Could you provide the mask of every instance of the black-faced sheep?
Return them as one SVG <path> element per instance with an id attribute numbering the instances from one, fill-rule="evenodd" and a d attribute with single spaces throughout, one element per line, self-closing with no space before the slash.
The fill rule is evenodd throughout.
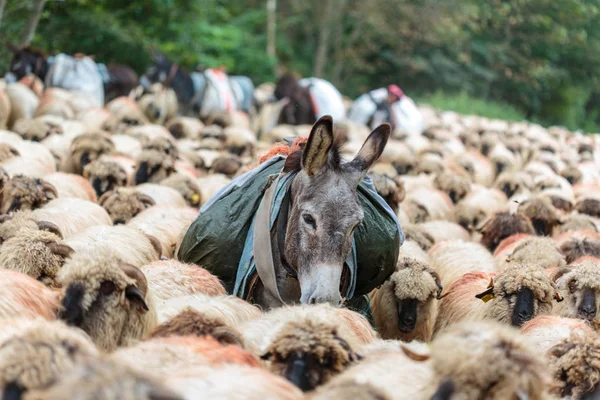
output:
<path id="1" fill-rule="evenodd" d="M 454 323 L 464 320 L 471 320 L 492 319 L 518 327 L 537 316 L 551 314 L 553 301 L 563 301 L 553 282 L 543 269 L 536 266 L 528 266 L 516 264 L 511 264 L 496 276 L 484 273 L 468 273 L 451 285 L 447 290 L 446 295 L 440 303 L 438 317 L 435 327 L 436 333 Z"/>
<path id="2" fill-rule="evenodd" d="M 41 179 L 37 178 L 33 178 L 21 175 L 13 176 L 4 186 L 0 194 L 0 214 L 5 214 L 21 210 L 32 210 L 43 206 L 51 200 L 57 198 L 58 194 L 55 187 Z"/>
<path id="3" fill-rule="evenodd" d="M 100 158 L 86 165 L 83 171 L 83 177 L 87 179 L 91 184 L 99 198 L 105 193 L 127 185 L 129 179 L 126 171 L 120 164 L 113 160 Z"/>
<path id="4" fill-rule="evenodd" d="M 562 267 L 553 273 L 553 277 L 560 292 L 565 301 L 554 306 L 554 313 L 565 317 L 578 318 L 590 321 L 594 321 L 599 312 L 600 302 L 600 259 L 586 258 L 576 264 Z"/>
<path id="5" fill-rule="evenodd" d="M 535 233 L 540 236 L 552 236 L 556 226 L 560 224 L 560 215 L 549 199 L 540 196 L 528 199 L 518 205 L 517 212 L 527 217 L 531 222 L 535 230 Z"/>
<path id="6" fill-rule="evenodd" d="M 59 276 L 59 281 L 64 289 L 59 317 L 68 324 L 83 329 L 102 351 L 113 351 L 119 346 L 125 346 L 146 336 L 156 324 L 156 313 L 152 297 L 148 292 L 148 283 L 143 273 L 136 267 L 122 262 L 107 250 L 102 253 L 97 251 L 76 253 L 63 267 Z"/>
<path id="7" fill-rule="evenodd" d="M 199 207 L 202 201 L 201 193 L 200 189 L 194 180 L 183 174 L 175 173 L 160 182 L 160 185 L 170 187 L 178 191 L 182 195 L 189 207 Z"/>
<path id="8" fill-rule="evenodd" d="M 40 142 L 44 139 L 54 134 L 62 134 L 63 130 L 60 125 L 50 120 L 42 118 L 36 118 L 34 119 L 22 119 L 16 122 L 13 127 L 13 131 L 17 133 L 26 140 Z"/>
<path id="9" fill-rule="evenodd" d="M 358 360 L 358 356 L 349 344 L 343 338 L 339 336 L 335 325 L 309 321 L 290 322 L 282 328 L 261 357 L 266 362 L 269 369 L 274 373 L 284 377 L 304 391 L 309 391 L 327 382 L 334 376 L 342 372 L 352 363 Z"/>
<path id="10" fill-rule="evenodd" d="M 114 152 L 115 148 L 114 144 L 107 133 L 102 131 L 98 131 L 84 134 L 75 138 L 72 142 L 69 151 L 69 157 L 63 162 L 62 171 L 67 172 L 82 174 L 83 170 L 87 164 L 97 159 L 102 155 Z"/>
<path id="11" fill-rule="evenodd" d="M 435 320 L 437 316 L 437 301 L 440 297 L 443 289 L 439 275 L 429 265 L 410 258 L 404 258 L 399 261 L 395 272 L 380 288 L 375 290 L 370 294 L 373 317 L 378 331 L 383 339 L 397 339 L 407 342 L 414 340 L 425 341 L 431 341 Z"/>
<path id="12" fill-rule="evenodd" d="M 201 135 L 202 131 L 204 127 L 203 123 L 199 119 L 188 117 L 181 116 L 170 119 L 167 123 L 166 127 L 175 139 L 199 139 Z"/>
<path id="13" fill-rule="evenodd" d="M 155 205 L 155 201 L 150 197 L 132 188 L 118 188 L 114 190 L 106 192 L 99 198 L 99 203 L 109 214 L 114 224 L 125 224 L 142 211 Z"/>
<path id="14" fill-rule="evenodd" d="M 174 162 L 173 158 L 169 157 L 159 150 L 150 149 L 148 150 L 144 150 L 136 159 L 135 185 L 137 185 L 148 182 L 153 183 L 157 183 L 165 179 L 170 175 L 175 172 Z"/>
<path id="15" fill-rule="evenodd" d="M 31 391 L 45 388 L 53 384 L 65 374 L 76 368 L 79 361 L 87 357 L 93 357 L 97 355 L 97 351 L 94 345 L 83 332 L 70 328 L 58 321 L 51 322 L 41 319 L 36 320 L 18 320 L 6 321 L 3 334 L 0 340 L 0 393 L 3 399 L 20 399 Z"/>
<path id="16" fill-rule="evenodd" d="M 447 194 L 454 204 L 456 204 L 466 196 L 470 190 L 471 184 L 467 179 L 452 172 L 447 171 L 438 175 L 434 180 L 435 187 Z"/>

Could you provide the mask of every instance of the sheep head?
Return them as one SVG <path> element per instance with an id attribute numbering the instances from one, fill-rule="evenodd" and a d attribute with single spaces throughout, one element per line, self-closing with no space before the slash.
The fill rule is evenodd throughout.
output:
<path id="1" fill-rule="evenodd" d="M 194 207 L 199 207 L 202 201 L 202 197 L 200 189 L 194 180 L 183 174 L 175 173 L 160 182 L 161 185 L 168 186 L 178 191 L 184 198 L 189 206 Z"/>
<path id="2" fill-rule="evenodd" d="M 545 388 L 551 380 L 541 358 L 531 351 L 515 329 L 491 322 L 471 322 L 451 327 L 433 341 L 430 356 L 415 356 L 404 348 L 406 355 L 417 361 L 430 360 L 434 373 L 434 378 L 437 383 L 432 399 L 487 399 L 491 400 L 510 399 L 521 399 L 540 400 L 545 398 Z"/>
<path id="3" fill-rule="evenodd" d="M 266 361 L 271 371 L 286 378 L 304 391 L 309 391 L 326 382 L 332 377 L 344 371 L 346 367 L 359 358 L 358 356 L 346 341 L 338 335 L 336 326 L 332 325 L 307 321 L 288 323 L 275 337 L 265 353 L 261 358 Z"/>
<path id="4" fill-rule="evenodd" d="M 508 265 L 502 273 L 498 274 L 485 291 L 476 296 L 489 306 L 486 314 L 489 318 L 518 327 L 537 316 L 551 314 L 553 300 L 562 301 L 562 297 L 553 282 L 543 269 L 537 266 L 529 266 L 517 263 L 513 263 Z"/>
<path id="5" fill-rule="evenodd" d="M 211 166 L 210 172 L 217 174 L 223 174 L 231 177 L 231 176 L 235 175 L 242 166 L 242 161 L 236 156 L 232 155 L 230 156 L 221 156 L 214 159 Z"/>
<path id="6" fill-rule="evenodd" d="M 553 274 L 553 279 L 561 293 L 565 298 L 568 309 L 568 316 L 572 318 L 578 318 L 590 321 L 594 320 L 600 311 L 600 266 L 596 260 L 592 259 L 587 259 L 578 264 L 561 267 Z"/>
<path id="7" fill-rule="evenodd" d="M 164 152 L 152 149 L 142 151 L 136 160 L 135 175 L 135 184 L 137 185 L 148 182 L 151 183 L 157 183 L 166 178 L 170 175 L 175 172 L 173 157 L 166 156 Z"/>
<path id="8" fill-rule="evenodd" d="M 174 160 L 178 159 L 179 153 L 178 149 L 175 144 L 172 140 L 165 137 L 157 137 L 147 142 L 143 147 L 144 150 L 155 150 L 160 152 L 167 156 L 172 158 Z"/>
<path id="9" fill-rule="evenodd" d="M 155 310 L 151 309 L 152 304 L 149 299 L 147 281 L 141 270 L 134 266 L 122 262 L 107 247 L 97 251 L 77 253 L 66 263 L 58 276 L 63 288 L 62 308 L 57 316 L 69 324 L 83 329 L 103 351 L 112 351 L 118 346 L 127 344 L 132 340 L 143 338 L 155 322 Z"/>
<path id="10" fill-rule="evenodd" d="M 114 224 L 125 224 L 142 211 L 155 205 L 154 200 L 149 196 L 130 188 L 117 188 L 116 190 L 110 191 L 103 194 L 99 200 L 99 205 L 106 209 Z"/>
<path id="11" fill-rule="evenodd" d="M 126 172 L 123 167 L 116 162 L 100 158 L 86 165 L 83 171 L 83 177 L 87 179 L 91 184 L 99 198 L 105 193 L 127 185 L 128 181 L 128 177 Z"/>
<path id="12" fill-rule="evenodd" d="M 0 391 L 5 399 L 19 398 L 26 392 L 46 387 L 52 384 L 64 374 L 69 372 L 77 366 L 78 362 L 87 357 L 97 356 L 97 351 L 94 345 L 83 332 L 69 328 L 59 321 L 50 321 L 41 320 L 12 320 L 16 328 L 0 341 Z M 9 330 L 13 327 L 8 324 Z"/>
<path id="13" fill-rule="evenodd" d="M 500 243 L 500 242 L 508 237 L 518 233 L 532 234 L 536 233 L 530 221 L 524 216 L 520 214 L 512 214 L 508 212 L 498 212 L 485 222 L 478 230 L 482 234 L 481 243 L 489 250 L 493 252 Z"/>
<path id="14" fill-rule="evenodd" d="M 77 137 L 73 140 L 70 149 L 70 157 L 75 172 L 81 174 L 86 165 L 97 159 L 102 155 L 114 152 L 115 148 L 114 144 L 107 133 L 102 131 L 97 132 L 87 133 Z"/>
<path id="15" fill-rule="evenodd" d="M 471 188 L 471 184 L 467 179 L 449 171 L 446 171 L 436 176 L 434 180 L 434 185 L 440 190 L 447 194 L 454 204 L 456 204 L 468 194 Z"/>
<path id="16" fill-rule="evenodd" d="M 597 338 L 589 337 L 584 337 L 574 334 L 569 338 L 564 340 L 560 343 L 551 348 L 548 352 L 548 357 L 550 360 L 550 368 L 556 383 L 553 392 L 561 398 L 570 398 L 577 399 L 590 398 L 588 399 L 596 398 L 600 393 L 600 342 Z"/>
<path id="17" fill-rule="evenodd" d="M 520 204 L 517 211 L 528 218 L 531 222 L 537 235 L 542 236 L 551 236 L 556 226 L 560 224 L 560 220 L 558 212 L 552 204 L 550 200 L 544 197 L 537 197 L 528 199 Z"/>
<path id="18" fill-rule="evenodd" d="M 409 240 L 414 242 L 418 244 L 420 248 L 425 251 L 429 251 L 431 247 L 435 244 L 434 238 L 424 229 L 418 225 L 411 224 L 403 226 L 403 231 L 405 235 L 405 240 Z"/>
<path id="19" fill-rule="evenodd" d="M 34 230 L 23 228 L 12 237 L 3 243 L 2 247 L 0 247 L 0 268 L 9 269 L 26 274 L 42 282 L 47 286 L 55 288 L 59 287 L 57 277 L 60 270 L 66 261 L 75 252 L 72 248 L 65 244 L 59 243 L 61 238 L 54 233 L 43 230 Z"/>
<path id="20" fill-rule="evenodd" d="M 15 157 L 20 156 L 20 155 L 19 151 L 9 144 L 7 143 L 0 143 L 0 163 L 1 163 L 11 158 Z"/>
<path id="21" fill-rule="evenodd" d="M 63 129 L 59 124 L 45 119 L 35 118 L 37 119 L 21 119 L 16 122 L 13 127 L 13 130 L 26 140 L 37 142 L 39 142 L 54 134 L 63 134 Z"/>
<path id="22" fill-rule="evenodd" d="M 57 191 L 55 187 L 42 179 L 29 177 L 21 175 L 16 175 L 5 184 L 0 194 L 0 214 L 6 214 L 21 210 L 31 210 L 40 208 L 50 201 L 58 197 Z"/>
<path id="23" fill-rule="evenodd" d="M 561 245 L 560 250 L 562 254 L 564 254 L 567 263 L 571 264 L 580 258 L 585 256 L 589 256 L 597 258 L 600 258 L 600 240 L 598 240 L 587 238 L 582 239 L 576 238 L 572 238 Z"/>
<path id="24" fill-rule="evenodd" d="M 600 199 L 592 198 L 582 198 L 575 203 L 575 208 L 579 213 L 588 215 L 596 218 L 600 217 Z"/>

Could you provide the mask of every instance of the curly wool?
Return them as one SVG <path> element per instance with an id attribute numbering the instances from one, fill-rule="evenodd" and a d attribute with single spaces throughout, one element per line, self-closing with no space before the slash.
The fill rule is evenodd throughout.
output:
<path id="1" fill-rule="evenodd" d="M 109 214 L 114 224 L 125 224 L 142 211 L 154 205 L 154 201 L 151 199 L 141 198 L 139 192 L 133 188 L 125 188 L 123 187 L 106 193 L 100 198 L 99 203 Z"/>
<path id="2" fill-rule="evenodd" d="M 593 391 L 600 382 L 600 339 L 594 335 L 585 337 L 574 335 L 551 348 L 548 352 L 548 357 L 550 361 L 550 368 L 553 374 L 554 380 L 560 384 L 555 389 L 555 394 L 564 397 L 576 399 L 582 398 L 585 394 Z"/>
<path id="3" fill-rule="evenodd" d="M 0 245 L 11 237 L 15 236 L 20 229 L 24 228 L 33 230 L 37 230 L 38 226 L 32 216 L 31 211 L 26 210 L 13 213 L 9 216 L 4 216 L 0 217 Z"/>
<path id="4" fill-rule="evenodd" d="M 531 222 L 537 235 L 544 236 L 551 236 L 555 228 L 560 222 L 560 218 L 558 212 L 552 204 L 550 200 L 544 197 L 534 197 L 527 200 L 520 204 L 517 211 L 528 218 Z"/>
<path id="5" fill-rule="evenodd" d="M 5 214 L 10 211 L 23 210 L 31 210 L 42 207 L 51 200 L 56 198 L 57 194 L 56 190 L 53 186 L 41 179 L 22 175 L 16 175 L 11 178 L 4 186 L 0 196 L 1 206 L 0 213 Z"/>
<path id="6" fill-rule="evenodd" d="M 532 237 L 522 240 L 506 259 L 505 263 L 517 263 L 527 265 L 534 265 L 544 269 L 559 267 L 566 264 L 565 258 L 558 248 L 557 244 L 552 239 L 544 237 Z"/>
<path id="7" fill-rule="evenodd" d="M 161 151 L 152 149 L 142 151 L 136 158 L 136 166 L 135 183 L 136 185 L 148 182 L 151 183 L 157 183 L 163 180 L 173 173 L 175 172 L 174 159 Z"/>

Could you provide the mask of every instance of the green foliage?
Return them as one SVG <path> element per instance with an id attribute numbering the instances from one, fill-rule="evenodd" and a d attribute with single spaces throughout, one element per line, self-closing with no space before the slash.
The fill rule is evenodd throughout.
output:
<path id="1" fill-rule="evenodd" d="M 94 54 L 99 61 L 128 64 L 142 73 L 150 61 L 150 48 L 155 47 L 186 68 L 225 66 L 231 73 L 248 75 L 258 83 L 276 79 L 275 70 L 290 70 L 305 76 L 313 76 L 319 48 L 325 48 L 323 77 L 333 82 L 345 94 L 352 97 L 390 83 L 397 83 L 411 96 L 458 107 L 464 112 L 529 118 L 547 124 L 561 124 L 573 128 L 594 128 L 600 124 L 600 19 L 600 0 L 295 0 L 277 0 L 277 59 L 271 59 L 265 54 L 267 23 L 266 0 L 71 0 L 47 2 L 33 43 L 51 53 L 60 52 Z M 20 42 L 33 0 L 8 0 L 0 31 L 1 39 Z M 0 73 L 6 69 L 10 54 L 0 48 Z M 442 93 L 459 93 L 453 97 Z"/>
<path id="2" fill-rule="evenodd" d="M 524 114 L 512 105 L 505 103 L 475 98 L 464 92 L 453 94 L 438 91 L 430 95 L 418 98 L 419 102 L 441 109 L 454 111 L 458 113 L 476 115 L 491 118 L 495 118 L 513 121 L 521 121 L 525 119 Z"/>

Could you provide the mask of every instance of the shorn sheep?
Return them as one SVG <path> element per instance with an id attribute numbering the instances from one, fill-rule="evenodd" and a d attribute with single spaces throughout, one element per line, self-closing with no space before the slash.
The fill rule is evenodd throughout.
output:
<path id="1" fill-rule="evenodd" d="M 437 316 L 437 300 L 441 296 L 443 288 L 438 274 L 428 265 L 411 258 L 404 258 L 399 261 L 396 271 L 380 288 L 371 293 L 371 304 L 375 325 L 381 336 L 385 339 L 397 339 L 409 342 L 413 340 L 430 341 L 432 336 L 434 323 Z"/>

